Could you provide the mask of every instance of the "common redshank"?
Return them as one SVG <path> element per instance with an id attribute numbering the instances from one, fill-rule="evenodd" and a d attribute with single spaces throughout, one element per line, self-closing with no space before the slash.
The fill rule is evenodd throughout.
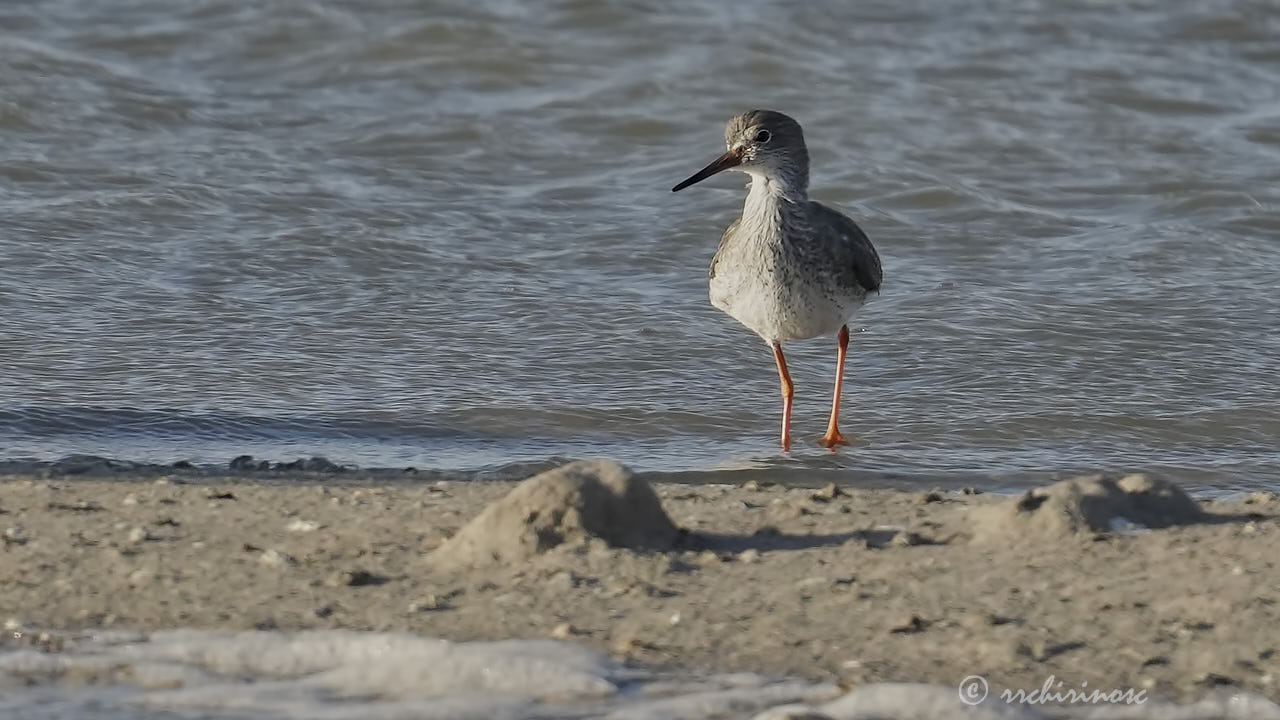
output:
<path id="1" fill-rule="evenodd" d="M 854 221 L 838 211 L 808 198 L 809 158 L 800 125 L 793 118 L 776 111 L 756 109 L 731 118 L 725 132 L 727 152 L 672 189 L 673 193 L 727 169 L 747 173 L 751 179 L 742 215 L 727 228 L 712 259 L 708 274 L 711 303 L 760 336 L 771 347 L 780 379 L 783 402 L 781 446 L 789 452 L 793 387 L 781 343 L 836 333 L 838 348 L 833 399 L 828 427 L 819 444 L 830 449 L 847 443 L 837 426 L 848 337 L 848 321 L 882 282 L 881 262 L 870 240 Z"/>

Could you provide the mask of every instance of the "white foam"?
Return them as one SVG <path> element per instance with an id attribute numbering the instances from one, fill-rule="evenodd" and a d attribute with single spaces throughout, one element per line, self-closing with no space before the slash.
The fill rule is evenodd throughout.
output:
<path id="1" fill-rule="evenodd" d="M 1259 696 L 1242 693 L 1213 696 L 1193 706 L 1088 707 L 1059 710 L 1007 705 L 993 700 L 972 708 L 961 703 L 956 688 L 905 684 L 866 685 L 842 695 L 830 684 L 772 679 L 752 674 L 670 673 L 625 667 L 579 645 L 548 640 L 455 643 L 408 634 L 346 631 L 242 632 L 175 630 L 146 633 L 103 632 L 68 638 L 64 650 L 52 654 L 28 648 L 0 652 L 0 717 L 26 720 L 172 717 L 172 712 L 204 720 L 238 717 L 321 720 L 445 720 L 604 717 L 614 720 L 706 720 L 726 718 L 857 720 L 865 718 L 1011 720 L 1053 717 L 1099 720 L 1166 720 L 1171 718 L 1280 719 L 1280 707 Z"/>

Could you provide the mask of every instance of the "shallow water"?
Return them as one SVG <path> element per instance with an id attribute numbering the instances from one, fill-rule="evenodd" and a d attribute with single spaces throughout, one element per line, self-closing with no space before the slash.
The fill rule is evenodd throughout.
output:
<path id="1" fill-rule="evenodd" d="M 1269 2 L 942 2 L 681 3 L 320 1 L 264 3 L 61 0 L 0 6 L 0 389 L 0 457 L 52 458 L 79 451 L 140 460 L 222 463 L 243 452 L 280 460 L 317 453 L 359 465 L 466 469 L 551 456 L 609 455 L 650 471 L 818 467 L 854 482 L 1004 483 L 1038 474 L 1114 466 L 1154 469 L 1212 490 L 1280 486 L 1280 334 L 1280 42 L 1280 17 Z M 743 175 L 717 179 L 673 196 L 668 188 L 719 153 L 724 120 L 750 105 L 782 108 L 804 123 L 814 160 L 814 196 L 852 212 L 879 247 L 886 268 L 883 292 L 855 321 L 845 428 L 861 442 L 837 457 L 806 445 L 787 459 L 776 452 L 777 381 L 767 349 L 706 301 L 705 269 L 721 230 L 741 207 Z M 791 346 L 798 440 L 820 435 L 830 389 L 835 342 L 816 340 Z"/>

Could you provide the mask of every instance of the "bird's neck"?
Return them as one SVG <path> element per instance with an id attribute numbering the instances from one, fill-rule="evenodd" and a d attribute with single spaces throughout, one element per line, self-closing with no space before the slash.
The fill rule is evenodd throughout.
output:
<path id="1" fill-rule="evenodd" d="M 802 205 L 807 202 L 807 195 L 803 190 L 778 178 L 752 172 L 749 190 L 744 206 L 742 222 L 757 229 L 757 235 L 767 236 L 785 225 L 787 216 L 797 212 Z"/>

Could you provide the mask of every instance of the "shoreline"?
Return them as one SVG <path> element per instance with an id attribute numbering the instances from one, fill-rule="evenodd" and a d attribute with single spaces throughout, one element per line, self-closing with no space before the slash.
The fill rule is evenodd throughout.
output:
<path id="1" fill-rule="evenodd" d="M 523 638 L 565 639 L 646 666 L 756 672 L 852 687 L 876 682 L 921 682 L 953 687 L 966 675 L 984 675 L 995 689 L 1037 689 L 1050 674 L 1070 686 L 1143 689 L 1154 697 L 1188 702 L 1219 688 L 1247 690 L 1280 700 L 1280 594 L 1273 549 L 1280 536 L 1280 500 L 1270 493 L 1194 502 L 1207 516 L 1161 529 L 1116 526 L 1111 533 L 1059 528 L 1053 516 L 1020 525 L 1007 512 L 1020 499 L 1004 495 L 838 488 L 818 490 L 752 481 L 736 486 L 659 483 L 654 487 L 669 516 L 691 539 L 672 551 L 636 551 L 611 547 L 596 539 L 565 544 L 522 562 L 481 568 L 442 568 L 431 553 L 514 486 L 515 482 L 386 482 L 356 473 L 276 483 L 245 476 L 158 477 L 123 473 L 109 478 L 0 476 L 0 622 L 55 633 L 86 628 L 345 629 L 403 631 L 460 641 Z"/>
<path id="2" fill-rule="evenodd" d="M 338 485 L 371 486 L 449 482 L 515 482 L 576 460 L 572 457 L 558 455 L 465 468 L 393 467 L 365 467 L 316 455 L 285 460 L 261 458 L 244 454 L 214 463 L 132 461 L 116 457 L 76 453 L 53 459 L 14 458 L 0 459 L 0 479 L 18 477 L 54 480 L 128 480 L 167 479 L 181 483 L 258 483 L 271 484 L 309 482 Z M 971 472 L 943 475 L 899 473 L 830 466 L 810 458 L 775 465 L 767 458 L 731 467 L 673 470 L 637 470 L 635 474 L 655 484 L 686 484 L 698 486 L 740 485 L 752 482 L 816 489 L 832 483 L 842 487 L 909 492 L 973 490 L 1003 495 L 1016 494 L 1066 478 L 1092 472 L 1088 469 L 1007 470 L 995 473 Z M 1214 483 L 1189 482 L 1178 480 L 1195 497 L 1203 499 L 1232 499 L 1258 492 L 1280 492 L 1275 483 L 1260 482 L 1224 486 Z M 1187 469 L 1179 467 L 1176 477 L 1187 475 Z"/>

